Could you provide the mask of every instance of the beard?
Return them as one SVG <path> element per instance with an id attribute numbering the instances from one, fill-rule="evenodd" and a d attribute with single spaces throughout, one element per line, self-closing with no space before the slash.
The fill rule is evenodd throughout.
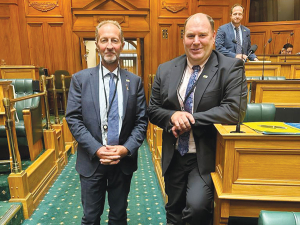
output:
<path id="1" fill-rule="evenodd" d="M 113 56 L 108 56 L 104 54 L 102 57 L 102 60 L 108 64 L 112 64 L 116 62 L 118 59 L 119 58 L 115 55 L 117 54 L 111 55 Z"/>

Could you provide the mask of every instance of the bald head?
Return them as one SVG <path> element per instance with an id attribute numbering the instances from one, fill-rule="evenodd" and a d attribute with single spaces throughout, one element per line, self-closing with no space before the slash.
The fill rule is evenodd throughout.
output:
<path id="1" fill-rule="evenodd" d="M 187 24 L 190 20 L 196 20 L 194 21 L 200 20 L 198 21 L 202 20 L 206 20 L 210 23 L 211 29 L 213 32 L 214 30 L 214 20 L 209 15 L 202 13 L 197 13 L 193 15 L 192 15 L 186 19 L 184 26 L 184 32 L 186 32 L 186 28 Z"/>

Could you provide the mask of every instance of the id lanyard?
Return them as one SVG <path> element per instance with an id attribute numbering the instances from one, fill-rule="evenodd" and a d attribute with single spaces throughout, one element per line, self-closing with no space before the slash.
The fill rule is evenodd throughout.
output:
<path id="1" fill-rule="evenodd" d="M 118 65 L 117 75 L 116 88 L 115 88 L 113 96 L 111 101 L 108 107 L 108 102 L 109 100 L 107 98 L 106 90 L 104 82 L 103 65 L 101 64 L 102 79 L 103 83 L 104 92 L 105 96 L 106 110 L 106 120 L 107 122 L 108 117 L 111 107 L 112 104 L 115 98 L 117 91 L 118 84 L 119 78 L 119 67 Z M 107 131 L 108 127 L 107 123 L 106 123 L 103 125 L 103 129 L 106 131 Z"/>

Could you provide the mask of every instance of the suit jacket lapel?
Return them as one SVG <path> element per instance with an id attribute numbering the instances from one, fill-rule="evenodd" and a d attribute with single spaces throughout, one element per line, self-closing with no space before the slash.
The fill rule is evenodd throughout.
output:
<path id="1" fill-rule="evenodd" d="M 230 23 L 228 23 L 228 28 L 227 26 L 228 30 L 230 39 L 229 41 L 231 42 L 229 43 L 234 45 L 234 53 L 236 51 L 235 47 L 236 49 L 236 44 L 233 44 L 232 40 L 236 40 L 235 34 L 233 30 L 232 24 Z"/>
<path id="2" fill-rule="evenodd" d="M 92 95 L 92 98 L 94 105 L 98 122 L 99 126 L 101 125 L 100 113 L 99 92 L 99 65 L 95 67 L 94 67 L 90 73 L 90 78 L 91 76 L 90 83 Z"/>
<path id="3" fill-rule="evenodd" d="M 167 80 L 169 84 L 168 93 L 168 97 L 171 102 L 176 106 L 176 109 L 180 110 L 180 104 L 178 100 L 177 91 L 178 90 L 181 79 L 187 64 L 187 61 L 186 56 L 181 58 L 180 59 L 173 67 L 170 68 L 170 69 Z"/>
<path id="4" fill-rule="evenodd" d="M 128 97 L 128 93 L 127 89 L 130 84 L 130 80 L 128 83 L 128 76 L 126 71 L 122 69 L 120 71 L 121 82 L 122 86 L 123 100 L 123 118 L 125 118 L 125 114 L 127 105 Z"/>
<path id="5" fill-rule="evenodd" d="M 244 26 L 241 25 L 242 39 L 242 45 L 244 53 L 245 54 L 247 55 L 247 49 L 243 47 L 246 46 L 245 44 L 244 46 L 245 40 L 246 42 L 246 37 L 247 33 L 245 29 L 244 30 Z"/>
<path id="6" fill-rule="evenodd" d="M 204 69 L 199 77 L 199 80 L 196 86 L 196 88 L 194 94 L 194 112 L 197 110 L 198 106 L 203 95 L 212 78 L 215 76 L 217 69 L 218 62 L 216 54 L 213 51 L 204 68 Z"/>

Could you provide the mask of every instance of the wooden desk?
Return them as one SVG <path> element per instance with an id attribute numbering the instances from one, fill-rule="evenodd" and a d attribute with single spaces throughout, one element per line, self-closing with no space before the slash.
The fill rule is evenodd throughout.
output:
<path id="1" fill-rule="evenodd" d="M 277 80 L 273 81 L 263 80 L 265 81 L 259 80 L 252 80 L 251 91 L 251 103 L 274 103 L 276 107 L 287 107 L 300 108 L 300 80 Z"/>
<path id="2" fill-rule="evenodd" d="M 266 61 L 277 62 L 284 62 L 285 59 L 287 63 L 288 62 L 300 62 L 300 55 L 284 55 L 279 54 L 275 55 L 271 54 L 271 55 L 268 54 L 267 56 L 266 54 L 264 58 L 263 55 L 257 55 L 257 57 L 261 62 L 263 59 L 263 57 Z M 284 57 L 286 56 L 286 58 Z"/>
<path id="3" fill-rule="evenodd" d="M 249 128 L 242 125 L 240 129 L 246 133 L 231 133 L 229 132 L 235 130 L 235 126 L 224 125 L 216 124 L 215 126 L 218 132 L 217 137 L 216 162 L 216 172 L 212 173 L 212 177 L 215 188 L 215 202 L 214 225 L 227 224 L 229 216 L 246 217 L 258 217 L 261 210 L 286 211 L 295 211 L 300 212 L 300 181 L 299 177 L 300 165 L 300 136 L 293 135 L 289 136 L 279 135 L 263 135 L 255 132 Z"/>
<path id="4" fill-rule="evenodd" d="M 39 80 L 39 68 L 34 66 L 29 65 L 27 66 L 23 66 L 7 65 L 3 65 L 5 66 L 0 66 L 1 76 L 0 78 L 3 79 L 28 79 Z"/>
<path id="5" fill-rule="evenodd" d="M 264 76 L 285 76 L 287 80 L 288 79 L 300 79 L 300 62 L 285 62 L 287 63 L 281 62 L 272 62 L 270 63 L 265 63 L 264 66 Z M 246 63 L 245 64 L 245 75 L 248 76 L 262 76 L 263 64 L 263 62 L 248 62 Z"/>

